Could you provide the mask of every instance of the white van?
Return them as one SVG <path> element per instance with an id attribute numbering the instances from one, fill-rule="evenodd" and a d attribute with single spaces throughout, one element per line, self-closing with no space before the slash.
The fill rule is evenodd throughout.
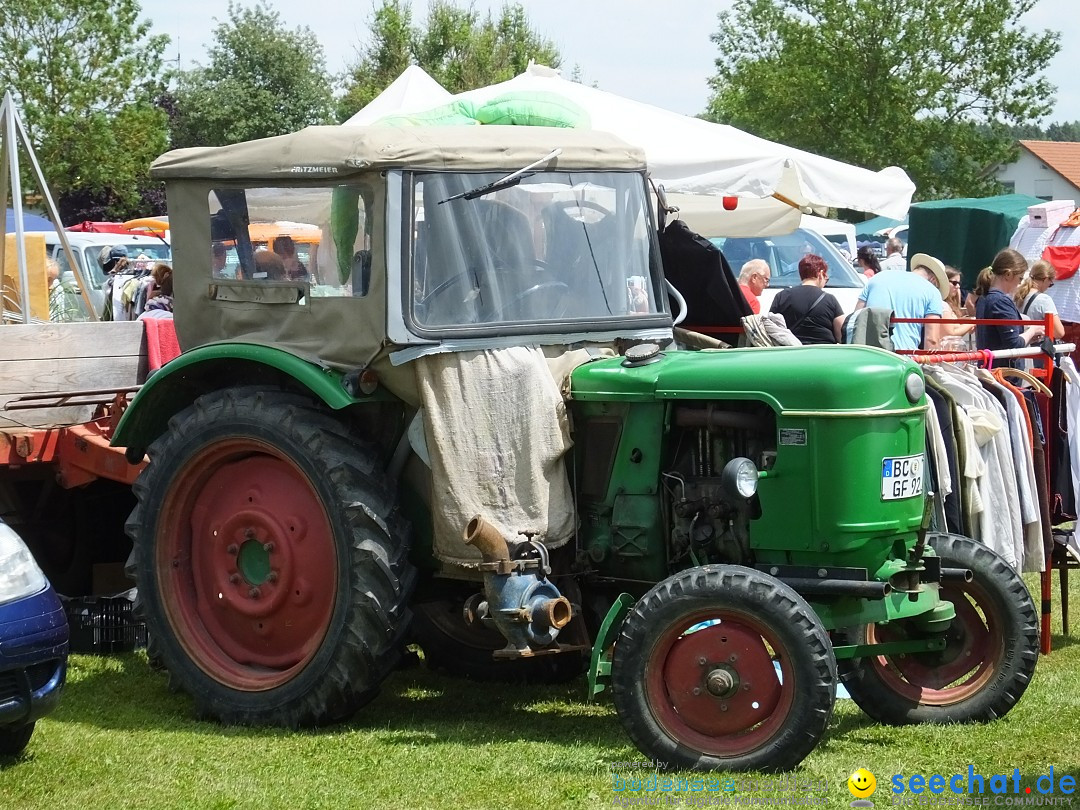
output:
<path id="1" fill-rule="evenodd" d="M 820 234 L 834 244 L 846 257 L 850 261 L 854 261 L 857 251 L 857 240 L 855 226 L 850 223 L 804 214 L 801 218 L 800 227 Z"/>
<path id="2" fill-rule="evenodd" d="M 799 259 L 811 253 L 821 256 L 828 266 L 829 277 L 824 289 L 836 297 L 844 313 L 852 312 L 867 281 L 866 277 L 855 270 L 837 246 L 820 233 L 807 228 L 800 228 L 790 234 L 754 237 L 710 237 L 710 241 L 722 250 L 737 277 L 743 264 L 750 259 L 762 259 L 769 264 L 771 275 L 770 284 L 759 297 L 762 313 L 769 312 L 772 300 L 781 289 L 799 285 L 801 281 L 798 270 Z"/>
<path id="3" fill-rule="evenodd" d="M 171 245 L 159 237 L 131 234 L 79 232 L 64 231 L 80 270 L 90 283 L 89 295 L 100 317 L 104 307 L 104 289 L 106 276 L 98 258 L 104 246 L 122 245 L 127 251 L 129 258 L 134 259 L 141 255 L 146 256 L 149 261 L 171 263 Z M 60 269 L 62 280 L 77 290 L 77 277 L 70 266 L 56 231 L 41 231 L 44 235 L 47 255 L 56 261 Z"/>

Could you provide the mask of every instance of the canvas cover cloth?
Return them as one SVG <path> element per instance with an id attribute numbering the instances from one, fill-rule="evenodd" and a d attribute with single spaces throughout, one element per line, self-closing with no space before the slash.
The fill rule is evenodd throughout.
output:
<path id="1" fill-rule="evenodd" d="M 584 169 L 602 166 L 614 171 L 642 172 L 645 166 L 642 151 L 605 132 L 545 127 L 338 127 L 311 127 L 292 134 L 222 147 L 201 147 L 171 151 L 155 161 L 151 175 L 165 181 L 171 212 L 176 324 L 180 346 L 186 351 L 228 337 L 229 341 L 274 346 L 342 371 L 368 364 L 386 388 L 413 406 L 420 405 L 413 369 L 391 363 L 387 331 L 387 296 L 401 294 L 389 286 L 386 263 L 387 203 L 382 169 L 476 170 L 513 171 L 545 157 L 557 146 L 562 152 L 548 163 L 551 168 Z M 314 298 L 302 305 L 297 302 L 298 282 L 234 283 L 210 277 L 211 231 L 207 198 L 217 189 L 235 184 L 290 187 L 299 184 L 357 184 L 371 193 L 371 284 L 367 296 Z"/>
<path id="2" fill-rule="evenodd" d="M 556 368 L 566 369 L 573 362 L 555 362 L 551 368 L 543 350 L 532 346 L 502 349 L 430 355 L 413 362 L 424 413 L 425 439 L 431 463 L 434 554 L 443 563 L 469 566 L 480 562 L 479 552 L 464 543 L 461 535 L 468 522 L 479 513 L 510 541 L 524 530 L 537 531 L 536 538 L 552 549 L 565 545 L 575 529 L 575 513 L 564 460 L 571 445 L 569 426 Z"/>

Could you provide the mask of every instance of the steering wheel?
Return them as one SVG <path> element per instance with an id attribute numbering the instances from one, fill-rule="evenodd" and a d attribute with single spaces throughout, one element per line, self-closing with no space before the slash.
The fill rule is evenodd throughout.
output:
<path id="1" fill-rule="evenodd" d="M 565 294 L 560 300 L 557 311 L 550 315 L 554 317 L 562 317 L 568 309 L 570 289 L 568 285 L 562 282 L 554 281 L 548 281 L 535 284 L 517 295 L 494 312 L 493 320 L 504 320 L 504 315 L 516 308 L 530 298 L 541 293 L 558 290 Z"/>
<path id="2" fill-rule="evenodd" d="M 430 302 L 450 289 L 455 285 L 463 281 L 472 284 L 472 279 L 469 271 L 464 271 L 453 276 L 438 285 L 420 300 L 415 304 L 418 310 L 425 311 Z"/>

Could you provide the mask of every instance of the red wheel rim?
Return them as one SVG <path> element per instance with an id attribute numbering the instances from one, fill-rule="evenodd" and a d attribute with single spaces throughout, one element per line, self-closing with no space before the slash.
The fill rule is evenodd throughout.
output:
<path id="1" fill-rule="evenodd" d="M 646 697 L 655 718 L 672 738 L 704 754 L 721 757 L 739 756 L 759 748 L 782 729 L 793 705 L 796 684 L 790 654 L 773 631 L 754 618 L 737 611 L 703 610 L 685 617 L 670 626 L 652 648 L 646 668 Z M 780 674 L 775 670 L 774 656 L 780 667 Z M 713 622 L 705 627 L 695 627 L 705 622 Z"/>
<path id="2" fill-rule="evenodd" d="M 281 450 L 253 438 L 234 438 L 208 446 L 194 456 L 175 479 L 162 506 L 156 561 L 162 600 L 172 628 L 191 660 L 212 678 L 232 688 L 248 691 L 268 690 L 294 678 L 320 648 L 334 610 L 338 564 L 333 535 L 324 506 L 306 475 Z"/>
<path id="3" fill-rule="evenodd" d="M 941 586 L 941 596 L 954 604 L 956 616 L 945 635 L 946 647 L 941 651 L 892 656 L 877 656 L 869 660 L 884 684 L 898 694 L 921 705 L 948 706 L 967 699 L 981 690 L 992 678 L 1004 656 L 1005 648 L 1002 630 L 992 611 L 985 608 L 990 603 L 988 593 L 976 582 L 955 586 Z M 867 643 L 898 641 L 926 637 L 926 633 L 918 633 L 910 620 L 880 626 L 871 624 L 867 629 Z"/>

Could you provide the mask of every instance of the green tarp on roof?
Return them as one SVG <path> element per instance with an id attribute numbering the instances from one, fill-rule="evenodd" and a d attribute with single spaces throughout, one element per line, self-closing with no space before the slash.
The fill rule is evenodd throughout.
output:
<path id="1" fill-rule="evenodd" d="M 927 253 L 962 271 L 965 287 L 972 287 L 980 269 L 988 266 L 997 252 L 1007 246 L 1021 218 L 1026 215 L 1028 207 L 1044 202 L 1038 198 L 1025 195 L 1011 194 L 984 198 L 965 198 L 920 202 L 911 206 L 909 213 L 908 257 L 918 253 Z"/>

